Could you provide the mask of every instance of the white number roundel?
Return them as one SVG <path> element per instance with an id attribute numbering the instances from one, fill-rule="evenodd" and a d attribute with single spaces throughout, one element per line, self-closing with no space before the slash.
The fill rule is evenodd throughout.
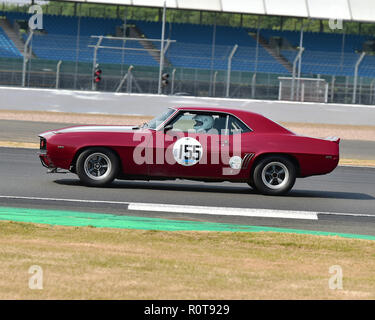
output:
<path id="1" fill-rule="evenodd" d="M 194 165 L 200 161 L 202 157 L 203 151 L 202 145 L 196 139 L 189 137 L 185 137 L 176 141 L 173 147 L 173 155 L 177 163 L 178 163 L 184 166 L 190 166 Z"/>

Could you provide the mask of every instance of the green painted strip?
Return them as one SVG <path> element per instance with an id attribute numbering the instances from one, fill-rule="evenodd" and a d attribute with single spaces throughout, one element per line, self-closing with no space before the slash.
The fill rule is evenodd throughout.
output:
<path id="1" fill-rule="evenodd" d="M 328 232 L 268 227 L 204 222 L 197 222 L 144 217 L 127 216 L 99 213 L 53 210 L 4 207 L 0 207 L 0 220 L 4 220 L 66 226 L 90 226 L 108 228 L 139 229 L 146 230 L 175 231 L 220 231 L 243 232 L 277 232 L 314 235 L 327 236 L 338 236 L 348 238 L 371 240 L 375 240 L 375 236 Z"/>

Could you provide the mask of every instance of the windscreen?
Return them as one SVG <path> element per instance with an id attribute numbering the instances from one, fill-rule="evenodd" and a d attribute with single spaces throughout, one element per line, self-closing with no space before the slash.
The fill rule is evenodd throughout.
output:
<path id="1" fill-rule="evenodd" d="M 168 108 L 165 112 L 151 120 L 147 123 L 146 127 L 150 129 L 154 129 L 154 130 L 162 123 L 172 115 L 175 111 L 174 109 Z"/>

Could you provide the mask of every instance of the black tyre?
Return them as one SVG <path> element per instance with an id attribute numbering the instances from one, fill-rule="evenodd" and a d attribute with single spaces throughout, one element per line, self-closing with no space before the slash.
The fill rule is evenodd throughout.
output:
<path id="1" fill-rule="evenodd" d="M 296 175 L 296 169 L 294 164 L 287 158 L 283 156 L 270 156 L 261 160 L 256 166 L 253 173 L 253 181 L 256 188 L 260 193 L 268 195 L 281 195 L 285 194 L 291 190 L 295 183 Z"/>
<path id="2" fill-rule="evenodd" d="M 119 160 L 116 154 L 112 151 L 108 149 L 104 148 L 90 148 L 81 153 L 77 159 L 76 172 L 82 183 L 88 186 L 93 186 L 98 187 L 105 186 L 111 183 L 117 176 L 119 171 L 120 165 Z"/>
<path id="3" fill-rule="evenodd" d="M 248 184 L 254 191 L 258 191 L 253 180 L 249 180 L 248 183 Z"/>

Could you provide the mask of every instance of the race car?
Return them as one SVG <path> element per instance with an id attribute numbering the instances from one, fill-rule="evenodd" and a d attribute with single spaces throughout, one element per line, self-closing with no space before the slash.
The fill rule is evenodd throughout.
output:
<path id="1" fill-rule="evenodd" d="M 76 174 L 84 185 L 98 187 L 106 186 L 116 179 L 141 180 L 162 180 L 185 179 L 209 182 L 220 182 L 224 181 L 248 183 L 257 192 L 268 195 L 283 195 L 290 191 L 297 178 L 330 173 L 337 167 L 339 160 L 339 138 L 334 137 L 322 139 L 298 135 L 262 115 L 247 111 L 224 108 L 190 107 L 170 108 L 147 123 L 139 126 L 78 126 L 49 131 L 40 134 L 40 161 L 52 173 L 64 169 Z"/>

